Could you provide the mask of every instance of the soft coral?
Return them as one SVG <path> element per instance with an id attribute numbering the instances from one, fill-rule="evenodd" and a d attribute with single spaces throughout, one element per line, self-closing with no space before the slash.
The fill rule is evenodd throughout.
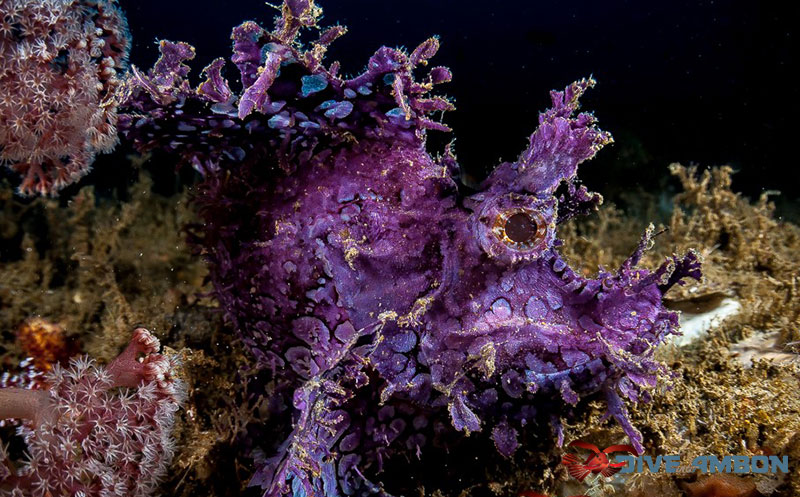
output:
<path id="1" fill-rule="evenodd" d="M 0 418 L 23 418 L 31 422 L 19 428 L 28 446 L 28 460 L 17 469 L 13 468 L 4 451 L 0 451 L 0 496 L 30 495 L 34 496 L 71 495 L 83 497 L 104 496 L 148 496 L 153 494 L 171 459 L 174 451 L 170 434 L 175 413 L 184 398 L 184 384 L 173 376 L 174 360 L 158 353 L 160 342 L 144 328 L 137 328 L 126 350 L 106 367 L 100 366 L 87 357 L 72 360 L 69 368 L 54 367 L 47 377 L 48 390 L 0 389 Z M 115 391 L 116 386 L 128 389 Z"/>

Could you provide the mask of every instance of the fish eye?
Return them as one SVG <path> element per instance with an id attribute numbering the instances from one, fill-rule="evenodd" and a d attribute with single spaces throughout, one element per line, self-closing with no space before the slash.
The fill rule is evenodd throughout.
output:
<path id="1" fill-rule="evenodd" d="M 529 250 L 534 248 L 540 242 L 544 235 L 546 225 L 540 215 L 535 211 L 528 209 L 512 209 L 498 214 L 495 220 L 492 231 L 498 239 L 508 246 L 517 250 Z"/>
<path id="2" fill-rule="evenodd" d="M 555 244 L 555 236 L 557 204 L 555 198 L 541 198 L 512 192 L 503 194 L 488 194 L 474 199 L 480 203 L 473 219 L 474 232 L 481 249 L 491 258 L 495 259 L 500 263 L 514 264 L 518 262 L 535 260 Z"/>
<path id="3" fill-rule="evenodd" d="M 506 220 L 504 228 L 505 236 L 515 243 L 526 243 L 536 236 L 538 226 L 536 222 L 532 217 L 525 213 L 515 213 Z"/>

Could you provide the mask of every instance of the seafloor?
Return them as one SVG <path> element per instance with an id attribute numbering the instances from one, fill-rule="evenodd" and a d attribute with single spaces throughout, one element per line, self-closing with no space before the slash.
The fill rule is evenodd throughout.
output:
<path id="1" fill-rule="evenodd" d="M 672 165 L 683 190 L 666 205 L 653 195 L 631 194 L 625 211 L 607 205 L 597 214 L 559 228 L 564 251 L 572 264 L 590 275 L 601 265 L 614 268 L 625 258 L 649 221 L 661 221 L 664 228 L 643 266 L 657 267 L 669 250 L 697 249 L 704 257 L 704 280 L 669 292 L 669 307 L 680 311 L 698 337 L 662 347 L 660 355 L 674 373 L 654 395 L 654 400 L 633 410 L 634 421 L 643 433 L 648 454 L 680 454 L 686 460 L 705 454 L 771 454 L 790 457 L 790 474 L 707 477 L 687 472 L 676 475 L 647 473 L 592 480 L 578 486 L 559 463 L 564 450 L 552 446 L 550 435 L 531 429 L 523 448 L 509 461 L 496 454 L 487 435 L 473 434 L 458 454 L 431 455 L 427 460 L 392 464 L 381 479 L 395 495 L 418 496 L 616 495 L 621 496 L 757 496 L 800 495 L 800 360 L 800 227 L 776 218 L 767 195 L 753 203 L 731 191 L 731 168 L 724 167 L 701 171 Z M 150 177 L 143 173 L 139 181 L 116 198 L 97 195 L 87 186 L 69 201 L 19 199 L 8 184 L 0 186 L 0 357 L 3 371 L 16 371 L 27 353 L 19 339 L 34 326 L 49 326 L 67 336 L 69 353 L 87 353 L 104 362 L 114 357 L 125 344 L 134 325 L 143 325 L 154 331 L 169 352 L 182 357 L 183 376 L 189 385 L 189 400 L 179 414 L 175 435 L 179 449 L 161 489 L 164 496 L 212 496 L 259 495 L 246 486 L 254 467 L 242 445 L 254 427 L 270 427 L 265 401 L 247 401 L 248 358 L 207 293 L 202 257 L 192 254 L 185 241 L 184 226 L 192 222 L 191 187 L 172 197 L 154 193 Z M 585 439 L 601 447 L 625 441 L 618 424 L 601 420 L 602 402 L 589 400 L 578 406 L 577 416 L 566 420 L 566 440 Z M 13 438 L 13 428 L 5 427 L 2 439 Z"/>

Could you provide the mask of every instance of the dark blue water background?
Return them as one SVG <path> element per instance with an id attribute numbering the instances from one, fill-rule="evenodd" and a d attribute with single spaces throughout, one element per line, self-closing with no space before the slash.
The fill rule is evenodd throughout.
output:
<path id="1" fill-rule="evenodd" d="M 729 164 L 738 170 L 734 187 L 754 197 L 767 188 L 785 192 L 778 202 L 790 208 L 800 194 L 800 168 L 796 168 L 795 110 L 798 84 L 789 77 L 796 64 L 793 47 L 796 30 L 788 4 L 732 0 L 651 2 L 574 0 L 570 2 L 430 0 L 323 0 L 323 26 L 341 22 L 351 30 L 331 47 L 329 60 L 341 60 L 344 73 L 355 74 L 362 70 L 369 56 L 382 44 L 412 48 L 432 34 L 440 35 L 442 47 L 433 64 L 450 66 L 456 78 L 440 89 L 455 98 L 457 109 L 445 118 L 455 129 L 457 155 L 462 166 L 473 176 L 480 177 L 501 159 L 513 160 L 526 144 L 526 138 L 535 127 L 537 113 L 549 105 L 548 91 L 592 74 L 599 84 L 585 99 L 584 108 L 594 110 L 603 129 L 613 132 L 616 142 L 580 171 L 585 183 L 612 198 L 639 187 L 656 193 L 675 185 L 667 180 L 667 164 L 676 161 L 706 166 Z M 145 1 L 122 0 L 135 39 L 130 60 L 139 67 L 150 67 L 157 56 L 157 38 L 186 41 L 197 47 L 194 78 L 211 59 L 230 54 L 230 28 L 248 18 L 270 27 L 276 11 L 258 0 L 193 0 Z"/>

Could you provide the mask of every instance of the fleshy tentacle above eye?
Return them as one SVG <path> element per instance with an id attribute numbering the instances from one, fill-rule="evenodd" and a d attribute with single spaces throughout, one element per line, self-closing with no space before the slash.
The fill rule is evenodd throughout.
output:
<path id="1" fill-rule="evenodd" d="M 579 108 L 579 99 L 586 90 L 595 84 L 594 79 L 588 78 L 571 84 L 563 91 L 551 91 L 553 107 L 539 115 L 539 128 L 530 136 L 529 145 L 516 162 L 500 164 L 482 184 L 483 189 L 490 190 L 524 192 L 535 195 L 546 196 L 552 195 L 562 181 L 572 182 L 577 172 L 578 165 L 591 158 L 605 145 L 613 142 L 612 135 L 595 127 L 595 117 L 590 113 L 581 113 L 574 117 L 571 115 Z"/>
<path id="2" fill-rule="evenodd" d="M 563 91 L 551 91 L 553 107 L 539 115 L 539 128 L 531 135 L 529 145 L 516 162 L 500 164 L 481 185 L 482 192 L 472 196 L 464 204 L 474 212 L 473 228 L 481 248 L 487 255 L 500 262 L 512 263 L 534 260 L 555 244 L 555 225 L 575 216 L 595 210 L 602 202 L 602 197 L 576 184 L 575 179 L 579 164 L 592 157 L 605 145 L 613 141 L 610 134 L 597 128 L 592 113 L 582 113 L 572 117 L 579 106 L 579 97 L 596 82 L 590 77 L 571 84 Z M 557 198 L 555 192 L 562 181 L 566 182 L 567 191 Z"/>

